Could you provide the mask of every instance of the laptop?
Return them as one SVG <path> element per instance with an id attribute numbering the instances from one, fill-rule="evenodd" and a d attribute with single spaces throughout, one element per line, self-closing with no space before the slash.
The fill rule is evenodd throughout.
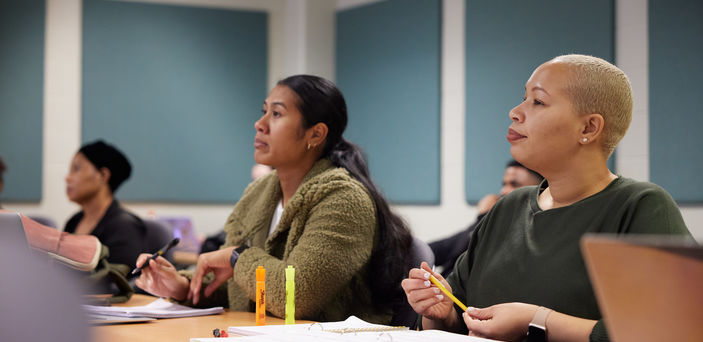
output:
<path id="1" fill-rule="evenodd" d="M 642 236 L 586 235 L 581 241 L 581 247 L 592 284 L 611 339 L 615 342 L 678 341 L 703 341 L 703 248 L 694 241 L 672 236 Z"/>
<path id="2" fill-rule="evenodd" d="M 179 238 L 180 240 L 179 244 L 174 247 L 174 251 L 182 251 L 196 253 L 200 251 L 201 240 L 198 237 L 194 229 L 191 218 L 186 216 L 159 216 L 156 220 L 161 222 L 171 229 L 174 238 Z"/>
<path id="3" fill-rule="evenodd" d="M 29 246 L 24 230 L 24 227 L 20 216 L 16 213 L 0 213 L 0 239 L 10 242 L 15 243 L 20 245 Z"/>

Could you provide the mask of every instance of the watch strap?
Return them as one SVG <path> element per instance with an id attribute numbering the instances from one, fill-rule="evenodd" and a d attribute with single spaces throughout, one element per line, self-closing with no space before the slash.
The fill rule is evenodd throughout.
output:
<path id="1" fill-rule="evenodd" d="M 547 342 L 547 334 L 546 321 L 549 314 L 552 310 L 544 307 L 540 306 L 535 313 L 532 320 L 528 325 L 528 329 L 527 342 Z"/>
<path id="2" fill-rule="evenodd" d="M 243 244 L 234 249 L 240 254 L 243 253 L 245 250 L 249 248 L 249 246 L 245 244 Z"/>
<path id="3" fill-rule="evenodd" d="M 529 325 L 532 325 L 537 326 L 543 328 L 546 332 L 546 323 L 547 317 L 552 310 L 544 307 L 540 306 L 535 313 L 532 320 Z"/>
<path id="4" fill-rule="evenodd" d="M 249 248 L 250 247 L 244 244 L 234 248 L 230 257 L 230 264 L 233 269 L 239 257 L 245 250 Z"/>

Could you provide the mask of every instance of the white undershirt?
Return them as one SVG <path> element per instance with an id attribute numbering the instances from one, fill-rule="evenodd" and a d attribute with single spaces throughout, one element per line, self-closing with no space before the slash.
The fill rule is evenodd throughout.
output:
<path id="1" fill-rule="evenodd" d="M 269 236 L 273 233 L 276 227 L 280 221 L 283 211 L 282 201 L 283 200 L 279 201 L 273 214 L 269 230 Z"/>

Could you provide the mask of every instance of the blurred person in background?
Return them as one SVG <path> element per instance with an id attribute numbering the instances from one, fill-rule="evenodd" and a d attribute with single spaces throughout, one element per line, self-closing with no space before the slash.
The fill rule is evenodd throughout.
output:
<path id="1" fill-rule="evenodd" d="M 539 184 L 543 178 L 540 174 L 529 169 L 513 159 L 507 163 L 503 178 L 500 194 L 489 194 L 483 197 L 477 204 L 478 211 L 478 215 L 475 221 L 465 229 L 447 238 L 436 241 L 429 244 L 435 256 L 435 265 L 438 266 L 437 271 L 446 277 L 452 272 L 455 263 L 458 258 L 467 248 L 477 225 L 499 199 L 516 189 L 525 186 Z"/>
<path id="2" fill-rule="evenodd" d="M 63 231 L 74 234 L 83 235 L 90 234 L 96 236 L 102 244 L 108 247 L 110 254 L 108 258 L 109 263 L 124 264 L 130 266 L 134 265 L 140 253 L 146 252 L 146 227 L 142 220 L 122 207 L 113 195 L 119 187 L 131 174 L 131 165 L 125 155 L 115 147 L 101 140 L 97 140 L 82 146 L 72 159 L 69 173 L 66 177 L 66 192 L 69 199 L 81 206 L 81 210 L 68 220 Z"/>

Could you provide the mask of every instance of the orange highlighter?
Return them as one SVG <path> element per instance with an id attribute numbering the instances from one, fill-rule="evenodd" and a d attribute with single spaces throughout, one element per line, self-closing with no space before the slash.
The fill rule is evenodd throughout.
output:
<path id="1" fill-rule="evenodd" d="M 257 267 L 256 272 L 256 326 L 265 325 L 266 312 L 265 303 L 265 270 L 262 265 Z"/>

